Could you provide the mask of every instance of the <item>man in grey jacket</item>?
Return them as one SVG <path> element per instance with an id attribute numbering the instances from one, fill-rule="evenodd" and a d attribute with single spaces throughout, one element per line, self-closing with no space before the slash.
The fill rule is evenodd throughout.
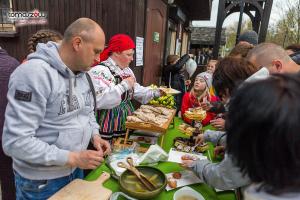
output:
<path id="1" fill-rule="evenodd" d="M 251 182 L 247 175 L 243 175 L 241 171 L 234 161 L 233 161 L 232 157 L 225 153 L 224 159 L 219 163 L 213 163 L 208 160 L 199 160 L 193 161 L 193 157 L 189 160 L 183 160 L 183 166 L 188 167 L 195 171 L 200 178 L 204 182 L 209 185 L 215 188 L 223 190 L 235 189 L 249 185 Z M 204 134 L 197 137 L 196 141 L 200 143 L 205 142 L 212 142 L 215 146 L 219 145 L 226 146 L 226 133 L 222 131 L 218 131 L 206 130 Z"/>
<path id="2" fill-rule="evenodd" d="M 101 164 L 104 155 L 110 152 L 110 145 L 101 138 L 98 131 L 99 127 L 94 116 L 94 104 L 93 95 L 86 74 L 103 49 L 105 42 L 105 37 L 102 29 L 96 22 L 87 18 L 80 18 L 71 24 L 66 30 L 61 45 L 51 42 L 44 44 L 38 44 L 36 52 L 29 55 L 26 62 L 19 66 L 11 76 L 9 83 L 8 98 L 8 104 L 6 110 L 2 142 L 4 152 L 13 158 L 13 166 L 15 173 L 16 193 L 17 199 L 46 199 L 52 195 L 75 178 L 83 178 L 82 169 L 94 169 Z M 91 139 L 96 150 L 86 150 Z"/>

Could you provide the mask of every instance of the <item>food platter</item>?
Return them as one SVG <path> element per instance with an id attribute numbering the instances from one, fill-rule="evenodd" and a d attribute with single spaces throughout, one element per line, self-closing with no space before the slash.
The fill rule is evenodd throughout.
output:
<path id="1" fill-rule="evenodd" d="M 193 132 L 197 129 L 187 124 L 183 123 L 180 125 L 179 124 L 178 130 L 179 130 L 186 135 L 191 136 L 193 135 Z"/>
<path id="2" fill-rule="evenodd" d="M 141 106 L 141 108 L 145 108 L 146 109 L 135 112 L 133 116 L 128 117 L 126 122 L 125 125 L 127 129 L 136 130 L 140 130 L 151 131 L 160 133 L 164 134 L 167 130 L 174 117 L 176 113 L 176 109 L 171 109 L 165 108 L 146 105 Z M 162 115 L 157 115 L 156 116 L 155 111 L 153 113 L 153 117 L 151 113 L 147 113 L 149 110 L 149 108 L 153 110 L 157 110 L 158 109 L 160 110 L 161 114 Z M 145 110 L 147 109 L 148 111 Z M 138 118 L 137 120 L 135 119 Z"/>
<path id="3" fill-rule="evenodd" d="M 180 187 L 197 183 L 201 183 L 202 181 L 197 177 L 193 171 L 188 170 L 184 170 L 179 172 L 174 172 L 166 174 L 167 180 L 167 185 L 166 189 L 167 191 L 175 189 L 179 187 Z"/>
<path id="4" fill-rule="evenodd" d="M 206 111 L 200 108 L 193 108 L 195 109 L 191 109 L 185 112 L 184 115 L 187 118 L 191 120 L 200 121 L 201 121 L 206 118 Z"/>

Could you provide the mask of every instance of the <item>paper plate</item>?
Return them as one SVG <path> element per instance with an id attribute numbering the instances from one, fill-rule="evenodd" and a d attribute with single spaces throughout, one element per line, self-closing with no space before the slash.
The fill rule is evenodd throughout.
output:
<path id="1" fill-rule="evenodd" d="M 173 89 L 174 88 L 165 88 L 161 87 L 158 89 L 161 89 L 163 91 L 167 94 L 175 95 L 176 94 L 180 94 L 181 92 L 181 91 Z"/>

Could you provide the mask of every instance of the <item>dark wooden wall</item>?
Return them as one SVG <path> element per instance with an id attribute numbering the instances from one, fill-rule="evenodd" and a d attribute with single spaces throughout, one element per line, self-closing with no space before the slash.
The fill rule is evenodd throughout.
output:
<path id="1" fill-rule="evenodd" d="M 11 38 L 0 37 L 0 46 L 8 51 L 9 54 L 21 61 L 27 56 L 27 41 L 30 36 L 38 30 L 44 28 L 48 28 L 56 30 L 63 33 L 68 25 L 78 18 L 83 17 L 88 17 L 99 23 L 103 29 L 106 35 L 106 43 L 112 35 L 119 33 L 125 33 L 131 36 L 135 40 L 136 36 L 144 37 L 145 23 L 146 0 L 12 0 L 13 4 L 13 9 L 16 11 L 30 11 L 36 8 L 42 11 L 48 12 L 48 25 L 41 25 L 27 26 L 18 28 L 19 36 Z M 135 62 L 133 62 L 132 67 L 138 82 L 142 82 L 143 67 L 135 67 Z"/>

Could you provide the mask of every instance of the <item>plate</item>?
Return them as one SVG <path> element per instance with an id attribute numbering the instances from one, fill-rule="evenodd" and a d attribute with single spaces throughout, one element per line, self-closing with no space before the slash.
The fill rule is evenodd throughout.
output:
<path id="1" fill-rule="evenodd" d="M 201 153 L 196 153 L 198 154 L 183 152 L 175 150 L 177 149 L 171 148 L 169 152 L 168 162 L 182 163 L 182 161 L 181 157 L 185 155 L 188 155 L 196 158 L 197 159 L 204 160 L 208 158 Z"/>
<path id="2" fill-rule="evenodd" d="M 163 91 L 167 94 L 175 95 L 176 94 L 180 94 L 181 92 L 181 91 L 173 89 L 174 88 L 168 88 L 160 87 L 159 89 Z"/>
<path id="3" fill-rule="evenodd" d="M 157 142 L 157 137 L 143 136 L 133 136 L 133 135 L 128 138 L 131 139 L 136 142 L 138 143 L 149 144 L 156 144 Z"/>
<path id="4" fill-rule="evenodd" d="M 185 170 L 178 172 L 182 175 L 181 176 L 179 179 L 175 179 L 173 176 L 173 174 L 174 172 L 166 174 L 166 175 L 168 182 L 175 182 L 176 185 L 175 185 L 172 187 L 171 188 L 169 184 L 167 184 L 166 189 L 168 191 L 181 187 L 185 186 L 199 183 L 203 183 L 203 182 L 193 171 L 189 170 Z"/>

